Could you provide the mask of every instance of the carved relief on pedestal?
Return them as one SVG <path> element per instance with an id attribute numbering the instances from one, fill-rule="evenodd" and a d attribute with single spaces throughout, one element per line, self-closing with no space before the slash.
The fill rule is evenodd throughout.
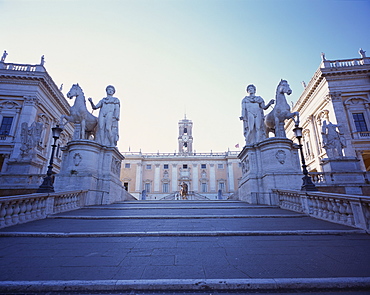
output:
<path id="1" fill-rule="evenodd" d="M 286 152 L 282 150 L 278 150 L 275 155 L 276 158 L 280 164 L 284 164 L 285 162 L 286 156 Z"/>
<path id="2" fill-rule="evenodd" d="M 112 157 L 111 170 L 113 173 L 119 176 L 120 175 L 121 167 L 121 161 L 117 159 L 114 157 Z"/>

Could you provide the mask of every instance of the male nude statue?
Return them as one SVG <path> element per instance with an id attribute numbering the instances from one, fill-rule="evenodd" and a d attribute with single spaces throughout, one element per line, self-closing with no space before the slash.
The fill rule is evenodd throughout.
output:
<path id="1" fill-rule="evenodd" d="M 120 118 L 120 100 L 112 95 L 116 92 L 114 86 L 110 85 L 105 88 L 106 90 L 107 96 L 99 101 L 97 105 L 93 105 L 92 98 L 87 99 L 90 101 L 93 110 L 100 109 L 98 120 L 98 129 L 96 135 L 96 141 L 103 145 L 112 147 L 117 145 L 118 137 L 118 122 Z"/>
<path id="2" fill-rule="evenodd" d="M 266 110 L 269 106 L 275 102 L 273 99 L 266 105 L 262 97 L 255 95 L 256 91 L 256 87 L 252 84 L 247 86 L 246 90 L 249 95 L 244 97 L 242 101 L 242 114 L 239 120 L 243 120 L 244 133 L 246 144 L 252 144 L 260 141 L 266 138 L 265 130 L 264 125 L 264 115 L 263 110 Z"/>

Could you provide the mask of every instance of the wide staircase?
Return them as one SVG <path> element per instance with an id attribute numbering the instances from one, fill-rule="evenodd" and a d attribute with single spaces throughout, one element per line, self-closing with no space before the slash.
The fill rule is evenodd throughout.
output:
<path id="1" fill-rule="evenodd" d="M 90 207 L 49 216 L 45 219 L 0 229 L 0 293 L 35 294 L 188 294 L 192 292 L 199 294 L 269 293 L 288 294 L 312 292 L 323 294 L 370 294 L 370 236 L 361 230 L 316 219 L 272 206 L 251 205 L 241 202 L 223 201 L 137 201 Z"/>

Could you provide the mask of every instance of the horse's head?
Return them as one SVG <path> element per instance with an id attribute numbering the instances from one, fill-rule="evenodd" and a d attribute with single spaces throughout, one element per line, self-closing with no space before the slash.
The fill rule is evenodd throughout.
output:
<path id="1" fill-rule="evenodd" d="M 74 97 L 79 95 L 82 94 L 82 90 L 81 88 L 78 84 L 77 82 L 77 84 L 73 84 L 70 90 L 67 94 L 66 96 L 71 99 Z"/>
<path id="2" fill-rule="evenodd" d="M 277 93 L 281 93 L 283 94 L 285 93 L 289 95 L 293 92 L 292 91 L 287 81 L 288 80 L 282 80 L 282 78 L 277 88 Z"/>

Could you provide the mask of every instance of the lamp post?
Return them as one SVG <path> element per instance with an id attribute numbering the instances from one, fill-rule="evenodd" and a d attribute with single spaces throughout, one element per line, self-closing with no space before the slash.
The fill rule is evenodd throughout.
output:
<path id="1" fill-rule="evenodd" d="M 47 193 L 54 192 L 53 181 L 51 176 L 52 176 L 53 161 L 55 149 L 56 147 L 56 142 L 60 135 L 63 130 L 64 129 L 58 126 L 60 125 L 55 125 L 57 126 L 52 128 L 52 134 L 54 141 L 52 148 L 51 156 L 47 172 L 47 176 L 44 178 L 43 183 L 42 183 L 37 191 L 37 193 Z"/>
<path id="2" fill-rule="evenodd" d="M 303 171 L 304 177 L 302 178 L 303 182 L 301 189 L 303 191 L 318 191 L 318 189 L 317 189 L 312 181 L 311 177 L 308 175 L 307 166 L 305 163 L 301 141 L 303 128 L 298 126 L 298 124 L 296 124 L 294 129 L 293 130 L 294 133 L 296 138 L 298 139 L 302 165 L 302 169 Z"/>

